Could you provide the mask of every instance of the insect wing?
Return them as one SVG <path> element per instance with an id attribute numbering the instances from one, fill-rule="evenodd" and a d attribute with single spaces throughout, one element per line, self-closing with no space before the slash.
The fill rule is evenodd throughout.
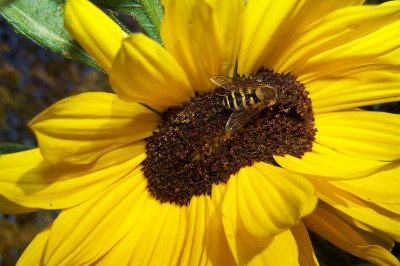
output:
<path id="1" fill-rule="evenodd" d="M 210 80 L 215 84 L 221 87 L 228 85 L 229 85 L 235 81 L 234 79 L 227 76 L 220 75 L 216 75 L 211 77 L 210 76 Z"/>
<path id="2" fill-rule="evenodd" d="M 245 81 L 238 79 L 236 79 L 221 75 L 215 75 L 217 76 L 212 76 L 210 79 L 213 83 L 227 90 L 234 91 L 238 91 L 241 89 L 248 87 L 258 87 L 260 86 L 256 83 L 249 81 Z"/>
<path id="3" fill-rule="evenodd" d="M 251 120 L 262 110 L 267 106 L 259 106 L 261 107 L 250 109 L 238 110 L 234 110 L 228 120 L 226 125 L 225 130 L 230 132 L 235 131 L 241 128 Z"/>

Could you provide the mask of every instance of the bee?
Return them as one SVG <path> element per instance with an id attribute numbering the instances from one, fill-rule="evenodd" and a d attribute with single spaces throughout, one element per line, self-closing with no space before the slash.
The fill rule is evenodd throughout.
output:
<path id="1" fill-rule="evenodd" d="M 226 124 L 225 130 L 231 132 L 236 131 L 241 128 L 246 124 L 260 112 L 268 106 L 274 105 L 276 103 L 278 96 L 277 91 L 272 86 L 251 80 L 242 80 L 220 75 L 210 77 L 210 79 L 213 83 L 230 92 L 230 93 L 223 96 L 222 104 L 225 108 L 233 111 Z"/>

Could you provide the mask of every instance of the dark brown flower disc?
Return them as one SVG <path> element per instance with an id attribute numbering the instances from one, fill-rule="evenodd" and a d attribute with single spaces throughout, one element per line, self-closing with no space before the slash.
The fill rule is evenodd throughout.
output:
<path id="1" fill-rule="evenodd" d="M 255 75 L 246 79 L 269 85 L 276 89 L 279 96 L 275 104 L 264 108 L 239 130 L 226 134 L 225 127 L 232 111 L 225 108 L 222 103 L 224 90 L 218 88 L 214 93 L 198 94 L 180 107 L 169 108 L 163 115 L 163 119 L 159 126 L 159 130 L 154 132 L 152 136 L 146 139 L 146 148 L 147 158 L 142 162 L 144 174 L 148 181 L 148 189 L 151 194 L 162 202 L 169 202 L 187 206 L 193 196 L 205 194 L 211 195 L 212 186 L 221 182 L 227 182 L 230 176 L 236 173 L 243 167 L 251 165 L 255 162 L 264 162 L 277 165 L 272 155 L 282 156 L 286 154 L 299 158 L 306 152 L 311 150 L 316 131 L 310 98 L 303 84 L 297 81 L 295 76 L 288 74 L 279 74 L 269 70 L 260 70 Z"/>

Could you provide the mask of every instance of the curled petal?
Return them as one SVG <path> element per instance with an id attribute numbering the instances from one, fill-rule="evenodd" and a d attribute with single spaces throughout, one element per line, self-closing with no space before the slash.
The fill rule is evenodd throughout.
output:
<path id="1" fill-rule="evenodd" d="M 311 179 L 310 180 L 316 189 L 318 197 L 322 200 L 341 212 L 355 219 L 384 233 L 396 241 L 400 241 L 400 222 L 398 214 L 387 210 L 373 203 L 361 199 L 332 185 L 325 181 L 319 181 Z"/>
<path id="2" fill-rule="evenodd" d="M 244 168 L 236 175 L 230 178 L 226 191 L 223 198 L 222 211 L 222 219 L 227 237 L 232 250 L 237 250 L 236 245 L 241 245 L 246 242 L 254 242 L 257 247 L 248 257 L 254 256 L 264 250 L 268 244 L 265 239 L 276 235 L 289 229 L 300 222 L 301 217 L 310 214 L 316 205 L 317 199 L 314 193 L 314 189 L 306 179 L 298 175 L 289 172 L 283 169 L 264 163 L 258 163 L 250 167 Z M 240 250 L 235 252 L 239 254 Z"/>
<path id="3" fill-rule="evenodd" d="M 126 35 L 120 27 L 98 8 L 90 2 L 86 0 L 69 0 L 66 2 L 65 11 L 64 24 L 65 26 L 71 34 L 83 47 L 100 65 L 106 72 L 109 72 L 113 61 L 121 45 L 121 42 Z"/>
<path id="4" fill-rule="evenodd" d="M 291 231 L 296 241 L 298 249 L 299 257 L 299 265 L 313 265 L 318 266 L 319 264 L 312 245 L 307 229 L 304 224 L 302 220 L 299 224 L 291 228 Z"/>
<path id="5" fill-rule="evenodd" d="M 331 206 L 320 204 L 312 214 L 304 218 L 304 221 L 307 228 L 317 233 L 333 244 L 350 253 L 378 265 L 399 265 L 399 261 L 390 253 L 390 251 L 394 244 L 390 238 L 378 232 L 374 232 L 369 228 L 362 228 L 358 222 L 347 219 L 343 219 Z"/>
<path id="6" fill-rule="evenodd" d="M 134 103 L 127 103 L 118 99 L 115 94 L 105 93 L 83 93 L 60 101 L 50 107 L 34 118 L 29 125 L 34 132 L 38 140 L 40 149 L 43 156 L 46 160 L 52 163 L 84 164 L 92 162 L 105 153 L 122 146 L 145 138 L 151 135 L 160 119 L 158 115 L 141 105 Z"/>
<path id="7" fill-rule="evenodd" d="M 111 85 L 121 99 L 131 102 L 139 102 L 147 104 L 150 106 L 161 106 L 165 109 L 171 106 L 178 106 L 195 94 L 191 88 L 185 73 L 172 56 L 162 47 L 156 42 L 140 33 L 130 35 L 127 39 L 123 41 L 121 49 L 116 57 L 109 75 Z"/>

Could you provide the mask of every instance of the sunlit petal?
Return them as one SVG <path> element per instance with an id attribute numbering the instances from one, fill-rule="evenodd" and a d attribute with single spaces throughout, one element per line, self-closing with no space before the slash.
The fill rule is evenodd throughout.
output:
<path id="1" fill-rule="evenodd" d="M 400 59 L 400 50 L 398 46 L 400 33 L 400 3 L 395 0 L 378 6 L 367 6 L 344 8 L 330 14 L 315 23 L 308 25 L 290 45 L 275 65 L 275 69 L 280 72 L 290 72 L 295 74 L 301 82 L 305 84 L 313 101 L 314 112 L 318 113 L 345 109 L 349 108 L 393 101 L 400 95 L 400 69 L 398 63 Z"/>
<path id="2" fill-rule="evenodd" d="M 65 8 L 64 24 L 71 34 L 83 47 L 100 65 L 106 72 L 109 72 L 113 61 L 121 45 L 121 42 L 126 35 L 120 27 L 98 8 L 90 2 L 86 0 L 67 0 Z"/>
<path id="3" fill-rule="evenodd" d="M 315 254 L 307 229 L 304 224 L 302 220 L 299 224 L 291 228 L 291 231 L 296 241 L 299 255 L 299 265 L 319 265 L 317 258 Z"/>
<path id="4" fill-rule="evenodd" d="M 230 1 L 186 1 L 162 1 L 165 9 L 165 15 L 161 27 L 161 36 L 167 50 L 170 52 L 185 71 L 193 88 L 197 91 L 209 91 L 215 87 L 209 80 L 211 76 L 219 74 L 231 75 L 232 74 L 235 63 L 239 37 L 241 30 L 240 26 L 241 16 L 245 4 L 240 0 Z"/>
<path id="5" fill-rule="evenodd" d="M 325 181 L 318 181 L 310 179 L 317 191 L 318 197 L 336 209 L 358 220 L 363 223 L 379 230 L 389 236 L 396 241 L 400 241 L 400 220 L 398 214 L 391 212 L 372 203 L 363 200 L 347 192 L 337 188 Z"/>
<path id="6" fill-rule="evenodd" d="M 0 195 L 0 213 L 7 214 L 14 214 L 29 213 L 34 212 L 39 210 L 41 209 L 36 208 L 32 208 L 26 207 L 9 200 L 3 196 Z"/>
<path id="7" fill-rule="evenodd" d="M 395 67 L 383 65 L 374 65 L 356 76 L 346 75 L 339 77 L 327 77 L 305 85 L 312 91 L 320 90 L 317 92 L 311 92 L 310 97 L 313 101 L 313 109 L 316 114 L 348 109 L 350 108 L 377 104 L 396 101 L 399 99 L 400 91 L 400 69 L 395 69 Z M 359 70 L 363 69 L 360 66 Z"/>
<path id="8" fill-rule="evenodd" d="M 286 56 L 282 56 L 277 66 L 279 71 L 285 72 L 290 71 L 297 74 L 302 81 L 319 78 L 323 75 L 339 74 L 342 71 L 357 70 L 353 68 L 366 65 L 390 63 L 395 64 L 397 60 L 392 55 L 399 54 L 396 50 L 396 43 L 399 43 L 392 38 L 399 38 L 398 30 L 395 25 L 399 23 L 400 13 L 400 4 L 393 1 L 379 6 L 363 6 L 344 8 L 331 13 L 317 21 L 308 25 L 299 34 L 299 36 L 285 51 Z"/>
<path id="9" fill-rule="evenodd" d="M 18 261 L 17 265 L 43 265 L 43 259 L 44 259 L 43 255 L 43 250 L 45 250 L 49 237 L 51 230 L 52 223 L 51 223 L 45 227 L 32 241 L 21 256 Z"/>
<path id="10" fill-rule="evenodd" d="M 341 218 L 333 208 L 326 205 L 320 204 L 312 214 L 304 219 L 307 228 L 317 233 L 333 244 L 346 251 L 352 254 L 369 261 L 378 265 L 398 265 L 398 261 L 390 252 L 394 242 L 388 237 L 378 233 L 365 230 L 357 226 L 357 223 Z"/>
<path id="11" fill-rule="evenodd" d="M 379 205 L 380 203 L 397 204 L 400 202 L 400 163 L 395 166 L 383 170 L 371 175 L 358 179 L 350 180 L 330 181 L 331 184 L 343 190 L 353 194 L 358 197 L 364 200 L 375 203 Z"/>
<path id="12" fill-rule="evenodd" d="M 120 180 L 77 207 L 63 210 L 55 220 L 52 226 L 47 245 L 43 253 L 43 262 L 47 265 L 57 265 L 61 263 L 68 265 L 87 263 L 92 263 L 98 259 L 109 250 L 135 226 L 132 223 L 132 217 L 138 215 L 137 210 L 142 193 L 145 189 L 145 180 L 140 174 L 137 170 L 128 177 Z M 132 254 L 125 254 L 126 257 Z"/>
<path id="13" fill-rule="evenodd" d="M 297 37 L 297 33 L 301 31 L 313 22 L 335 10 L 348 6 L 363 4 L 363 1 L 358 0 L 350 1 L 343 0 L 337 1 L 300 1 L 296 0 L 284 1 L 275 1 L 249 0 L 247 4 L 244 19 L 243 33 L 241 43 L 238 62 L 238 72 L 241 74 L 248 74 L 253 73 L 263 66 L 271 69 L 275 69 L 280 65 L 276 62 L 284 57 L 286 51 Z"/>
<path id="14" fill-rule="evenodd" d="M 84 93 L 61 100 L 38 115 L 29 124 L 38 139 L 40 149 L 42 154 L 45 159 L 52 163 L 61 163 L 84 164 L 92 162 L 105 153 L 126 144 L 141 140 L 151 135 L 160 119 L 158 115 L 141 105 L 134 103 L 127 103 L 118 99 L 115 94 L 103 93 Z"/>
<path id="15" fill-rule="evenodd" d="M 316 143 L 313 143 L 313 151 L 304 154 L 301 159 L 289 155 L 281 156 L 274 156 L 274 158 L 280 166 L 291 171 L 308 175 L 309 177 L 313 176 L 319 179 L 333 180 L 350 179 L 354 179 L 367 176 L 374 173 L 379 170 L 389 166 L 395 163 L 372 160 L 359 158 L 342 154 L 332 149 Z"/>
<path id="16" fill-rule="evenodd" d="M 38 149 L 17 153 L 0 156 L 0 194 L 7 198 L 7 199 L 27 208 L 12 208 L 0 205 L 2 212 L 12 213 L 29 212 L 31 208 L 58 209 L 71 207 L 81 203 L 89 199 L 103 190 L 111 184 L 125 176 L 145 158 L 144 149 L 145 142 L 138 142 L 120 148 L 111 152 L 107 153 L 101 157 L 94 163 L 83 165 L 54 165 L 49 163 L 43 159 Z"/>
<path id="17" fill-rule="evenodd" d="M 335 150 L 340 153 L 355 157 L 375 160 L 388 161 L 395 160 L 400 158 L 400 116 L 381 112 L 363 111 L 346 111 L 342 112 L 333 112 L 317 115 L 315 117 L 315 123 L 318 130 L 315 141 L 320 144 Z"/>
<path id="18" fill-rule="evenodd" d="M 269 243 L 265 239 L 285 231 L 298 224 L 301 217 L 310 213 L 316 205 L 316 199 L 312 186 L 302 177 L 288 172 L 282 169 L 263 163 L 259 163 L 252 167 L 244 168 L 236 175 L 231 177 L 223 197 L 222 214 L 222 219 L 229 244 L 235 255 L 237 260 L 251 260 L 251 258 L 266 248 Z M 244 250 L 248 250 L 244 247 L 248 244 L 254 247 L 251 252 L 246 255 L 242 258 Z"/>
<path id="19" fill-rule="evenodd" d="M 298 244 L 291 231 L 287 230 L 277 235 L 272 238 L 270 243 L 266 249 L 265 249 L 259 254 L 253 258 L 251 260 L 248 265 L 298 265 L 299 261 Z M 298 243 L 301 245 L 304 243 Z"/>
<path id="20" fill-rule="evenodd" d="M 131 35 L 123 41 L 121 49 L 116 57 L 109 75 L 111 85 L 121 99 L 131 102 L 139 102 L 147 104 L 150 106 L 161 106 L 165 108 L 172 106 L 176 106 L 188 100 L 194 93 L 190 86 L 185 73 L 172 56 L 162 47 L 156 42 L 141 33 Z"/>

